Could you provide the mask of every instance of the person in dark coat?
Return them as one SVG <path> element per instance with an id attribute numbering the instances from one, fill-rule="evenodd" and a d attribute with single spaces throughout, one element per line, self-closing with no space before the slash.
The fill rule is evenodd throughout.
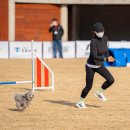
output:
<path id="1" fill-rule="evenodd" d="M 103 65 L 104 61 L 113 62 L 114 62 L 115 59 L 111 56 L 109 54 L 107 45 L 108 41 L 108 37 L 104 36 L 104 28 L 102 23 L 95 23 L 93 27 L 93 30 L 94 36 L 91 41 L 90 46 L 90 54 L 85 67 L 86 67 L 86 85 L 84 89 L 83 89 L 81 93 L 80 100 L 76 103 L 76 107 L 81 108 L 86 108 L 86 106 L 84 102 L 85 97 L 87 96 L 92 87 L 93 83 L 93 81 L 95 73 L 97 73 L 99 74 L 106 79 L 106 80 L 94 94 L 97 98 L 104 102 L 108 101 L 106 100 L 108 99 L 104 96 L 103 92 L 108 88 L 114 83 L 114 79 L 112 75 L 107 68 Z"/>
<path id="2" fill-rule="evenodd" d="M 53 43 L 53 58 L 57 58 L 57 49 L 59 52 L 59 57 L 62 58 L 63 58 L 62 45 L 62 39 L 64 32 L 64 31 L 62 27 L 58 22 L 58 20 L 54 18 L 53 20 L 52 18 L 52 21 L 50 25 L 49 32 L 52 33 Z"/>

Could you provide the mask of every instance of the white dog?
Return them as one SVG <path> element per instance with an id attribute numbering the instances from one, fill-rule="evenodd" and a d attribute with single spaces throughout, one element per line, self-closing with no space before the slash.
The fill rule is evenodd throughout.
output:
<path id="1" fill-rule="evenodd" d="M 23 111 L 21 110 L 25 110 L 28 106 L 32 100 L 32 99 L 34 96 L 32 91 L 27 92 L 29 93 L 21 94 L 16 94 L 14 98 L 15 100 L 17 109 Z"/>

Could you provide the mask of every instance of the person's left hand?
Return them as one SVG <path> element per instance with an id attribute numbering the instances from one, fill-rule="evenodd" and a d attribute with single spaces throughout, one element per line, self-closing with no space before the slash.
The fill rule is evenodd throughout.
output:
<path id="1" fill-rule="evenodd" d="M 108 62 L 114 62 L 116 60 L 111 56 L 108 57 Z"/>

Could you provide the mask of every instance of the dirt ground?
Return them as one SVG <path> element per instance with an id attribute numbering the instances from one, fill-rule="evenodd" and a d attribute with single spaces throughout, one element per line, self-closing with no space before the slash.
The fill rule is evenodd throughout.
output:
<path id="1" fill-rule="evenodd" d="M 53 93 L 50 91 L 36 91 L 34 94 L 34 98 L 30 105 L 24 112 L 20 112 L 16 110 L 15 103 L 13 98 L 14 94 L 19 93 L 24 93 L 28 91 L 32 86 L 28 84 L 18 85 L 1 85 L 0 88 L 0 130 L 130 130 L 130 77 L 130 68 L 108 68 L 113 75 L 115 79 L 115 83 L 104 93 L 109 100 L 105 103 L 99 101 L 94 95 L 95 90 L 104 82 L 104 79 L 97 74 L 96 73 L 93 88 L 86 99 L 87 108 L 82 110 L 75 107 L 75 103 L 78 101 L 81 91 L 84 86 L 85 82 L 85 69 L 84 65 L 87 59 L 59 59 L 51 60 L 45 60 L 54 72 L 55 76 L 55 92 Z M 15 60 L 0 60 L 0 81 L 10 81 L 31 80 L 31 60 Z"/>

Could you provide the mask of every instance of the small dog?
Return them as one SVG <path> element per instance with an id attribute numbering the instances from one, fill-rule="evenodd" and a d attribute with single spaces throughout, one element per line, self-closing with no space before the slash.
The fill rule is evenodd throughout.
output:
<path id="1" fill-rule="evenodd" d="M 22 95 L 23 94 L 16 94 L 14 98 L 15 102 L 16 102 L 16 106 L 18 110 L 22 110 L 21 111 L 26 109 L 32 100 L 32 99 L 34 96 L 32 91 L 29 91 L 29 92 Z"/>

